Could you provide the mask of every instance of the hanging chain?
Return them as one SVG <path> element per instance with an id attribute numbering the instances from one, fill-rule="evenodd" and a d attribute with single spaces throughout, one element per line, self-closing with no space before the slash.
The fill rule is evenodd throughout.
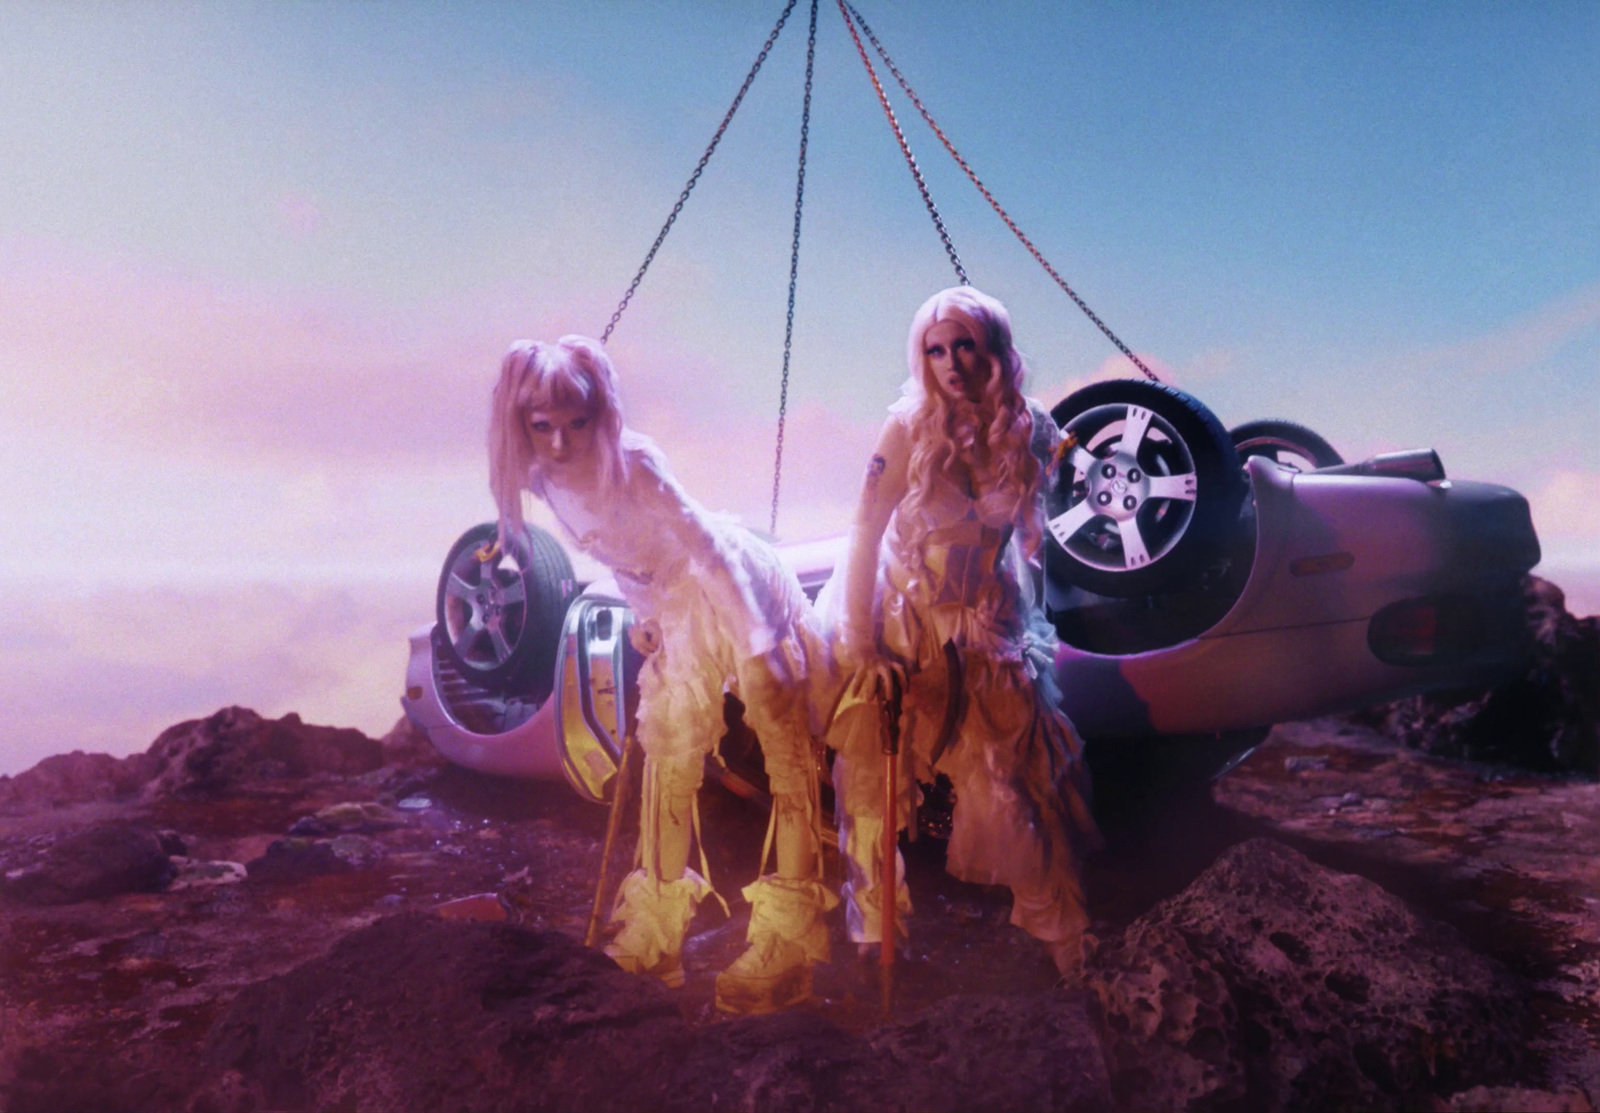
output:
<path id="1" fill-rule="evenodd" d="M 789 0 L 765 42 L 705 151 L 698 163 L 601 336 L 601 344 L 606 343 L 634 295 L 651 263 L 696 185 L 736 112 L 787 21 L 797 0 Z"/>
<path id="2" fill-rule="evenodd" d="M 953 245 L 912 152 L 890 104 L 885 91 L 869 58 L 851 16 L 853 9 L 843 0 L 837 0 L 840 11 L 865 67 L 937 231 L 961 285 L 969 285 L 969 279 Z"/>
<path id="3" fill-rule="evenodd" d="M 1159 378 L 1091 309 L 1047 260 L 994 197 L 956 148 L 904 77 L 861 15 L 848 0 L 838 0 L 842 8 L 858 23 L 880 57 L 905 94 L 946 149 L 998 215 L 1040 265 L 1100 331 L 1150 380 L 1160 382 Z"/>
<path id="4" fill-rule="evenodd" d="M 792 343 L 809 129 L 814 69 L 818 0 L 811 0 L 806 69 L 800 139 L 784 345 L 769 532 L 776 535 Z"/>

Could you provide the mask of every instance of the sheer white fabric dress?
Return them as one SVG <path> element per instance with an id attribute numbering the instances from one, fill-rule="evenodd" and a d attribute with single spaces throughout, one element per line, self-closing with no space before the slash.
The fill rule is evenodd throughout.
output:
<path id="1" fill-rule="evenodd" d="M 1099 837 L 1088 808 L 1080 738 L 1058 706 L 1050 665 L 1056 638 L 1036 603 L 1008 521 L 985 521 L 978 500 L 942 475 L 927 490 L 902 499 L 889 522 L 878 555 L 871 630 L 844 631 L 845 562 L 818 599 L 819 616 L 839 635 L 875 642 L 879 653 L 904 667 L 908 680 L 902 724 L 901 796 L 895 823 L 904 827 L 917 790 L 913 780 L 931 782 L 939 772 L 951 778 L 956 798 L 946 862 L 949 873 L 965 881 L 1009 886 L 1015 898 L 1010 920 L 1061 953 L 1057 965 L 1071 966 L 1087 922 L 1080 876 L 1081 856 Z M 834 768 L 840 842 L 849 875 L 843 888 L 850 937 L 859 943 L 881 940 L 881 838 L 885 819 L 883 758 L 876 698 L 852 684 L 840 698 L 827 741 L 839 751 Z M 1059 434 L 1046 411 L 1030 399 L 1034 420 L 1033 452 L 1047 461 Z M 912 906 L 902 876 L 897 876 L 897 922 L 904 927 Z M 907 398 L 889 411 L 911 439 L 912 400 Z M 951 656 L 959 660 L 960 688 L 952 694 Z"/>

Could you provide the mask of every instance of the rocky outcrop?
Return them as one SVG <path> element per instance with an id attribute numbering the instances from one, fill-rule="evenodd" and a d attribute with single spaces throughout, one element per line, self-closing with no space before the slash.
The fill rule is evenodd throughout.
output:
<path id="1" fill-rule="evenodd" d="M 391 729 L 379 740 L 384 764 L 409 767 L 442 767 L 449 764 L 429 740 L 426 734 L 412 722 L 408 716 L 402 715 Z"/>
<path id="2" fill-rule="evenodd" d="M 47 757 L 31 768 L 13 776 L 0 776 L 0 806 L 60 806 L 97 801 L 124 799 L 137 795 L 155 772 L 158 765 L 146 753 L 119 759 L 106 754 L 74 751 L 70 753 Z"/>
<path id="3" fill-rule="evenodd" d="M 99 801 L 216 796 L 247 782 L 283 780 L 321 774 L 345 776 L 367 773 L 384 765 L 437 768 L 445 763 L 422 734 L 403 719 L 380 741 L 357 730 L 305 724 L 295 712 L 273 721 L 247 708 L 229 706 L 205 718 L 179 723 L 161 733 L 146 752 L 122 758 L 80 751 L 49 757 L 21 774 L 0 777 L 0 807 L 59 806 Z"/>
<path id="4" fill-rule="evenodd" d="M 0 918 L 0 1107 L 14 1113 L 65 1111 L 458 1108 L 1223 1110 L 1300 1108 L 1587 1109 L 1600 1080 L 1589 1021 L 1597 996 L 1593 837 L 1600 828 L 1600 785 L 1449 763 L 1332 719 L 1282 727 L 1224 781 L 1089 861 L 1087 881 L 1100 945 L 1079 989 L 1062 990 L 1039 944 L 1008 924 L 1009 894 L 948 879 L 933 839 L 906 845 L 907 877 L 918 899 L 913 952 L 896 974 L 895 1023 L 882 1023 L 875 971 L 837 936 L 834 960 L 817 968 L 817 1001 L 779 1016 L 729 1019 L 714 1010 L 714 976 L 743 948 L 746 919 L 707 907 L 686 953 L 686 985 L 669 993 L 583 949 L 607 815 L 558 784 L 528 784 L 433 768 L 422 753 L 367 773 L 290 776 L 263 749 L 264 719 L 234 712 L 186 725 L 169 765 L 224 739 L 252 754 L 229 791 L 203 789 L 226 756 L 154 790 L 80 806 L 9 809 L 0 823 L 0 871 L 31 900 L 105 896 L 58 905 L 6 900 Z M 730 895 L 754 876 L 766 815 L 713 793 L 701 802 L 716 875 Z M 127 823 L 131 865 L 109 889 L 70 873 L 114 856 L 94 849 L 111 815 Z M 1266 830 L 1317 859 L 1366 876 L 1460 927 L 1470 943 L 1364 880 L 1318 866 L 1275 843 L 1237 841 Z M 156 892 L 144 867 L 162 863 L 175 876 Z"/>
<path id="5" fill-rule="evenodd" d="M 1600 617 L 1576 618 L 1566 610 L 1564 594 L 1558 586 L 1531 575 L 1524 586 L 1530 649 L 1529 665 L 1521 674 L 1493 687 L 1424 694 L 1358 713 L 1357 720 L 1376 725 L 1410 746 L 1434 755 L 1505 763 L 1542 772 L 1573 772 L 1600 778 Z"/>
<path id="6" fill-rule="evenodd" d="M 1370 1110 L 1426 1108 L 1441 1096 L 1525 1070 L 1522 1037 L 1530 1024 L 1516 984 L 1500 967 L 1470 949 L 1451 928 L 1418 915 L 1377 885 L 1358 876 L 1330 871 L 1277 842 L 1257 838 L 1231 848 L 1181 894 L 1158 905 L 1101 948 L 1090 961 L 1088 977 L 1106 1028 L 1114 1088 L 1122 1105 L 1142 1109 Z"/>
<path id="7" fill-rule="evenodd" d="M 278 720 L 269 720 L 246 708 L 227 707 L 204 719 L 181 723 L 161 733 L 147 752 L 159 769 L 145 787 L 146 795 L 173 796 L 207 796 L 221 794 L 244 781 L 295 778 L 316 774 L 353 775 L 372 771 L 385 763 L 382 744 L 357 730 L 304 724 L 293 712 Z"/>
<path id="8" fill-rule="evenodd" d="M 0 887 L 0 892 L 9 900 L 32 905 L 63 905 L 131 892 L 153 892 L 163 887 L 174 872 L 160 836 L 147 828 L 121 823 L 97 826 L 70 836 L 49 847 L 36 865 L 7 875 Z"/>

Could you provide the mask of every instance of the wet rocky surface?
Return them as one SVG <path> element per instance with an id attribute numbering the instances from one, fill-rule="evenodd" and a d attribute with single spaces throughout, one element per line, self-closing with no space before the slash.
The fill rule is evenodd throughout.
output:
<path id="1" fill-rule="evenodd" d="M 686 952 L 687 985 L 676 991 L 626 975 L 584 946 L 608 814 L 559 785 L 500 781 L 443 765 L 404 725 L 382 740 L 233 709 L 171 730 L 136 759 L 67 755 L 0 783 L 0 1104 L 7 1110 L 518 1109 L 1585 1109 L 1600 1090 L 1600 785 L 1432 755 L 1349 719 L 1283 725 L 1219 784 L 1163 783 L 1158 749 L 1124 763 L 1161 791 L 1105 791 L 1107 849 L 1088 866 L 1097 946 L 1079 983 L 1061 985 L 1043 948 L 1009 924 L 1005 892 L 947 879 L 936 838 L 906 847 L 916 911 L 911 951 L 896 967 L 893 1011 L 884 1015 L 877 968 L 836 937 L 835 961 L 816 970 L 816 1002 L 776 1017 L 724 1018 L 712 1006 L 713 976 L 741 950 L 748 913 L 737 890 L 754 877 L 766 818 L 751 805 L 709 787 L 701 800 L 713 875 L 733 913 L 703 905 Z"/>
<path id="2" fill-rule="evenodd" d="M 1600 786 L 1590 780 L 1535 774 L 1505 766 L 1434 758 L 1349 721 L 1325 720 L 1277 727 L 1270 740 L 1212 792 L 1217 808 L 1336 869 L 1370 878 L 1420 911 L 1453 926 L 1477 953 L 1494 960 L 1516 977 L 1534 1018 L 1527 1046 L 1550 1084 L 1600 1094 L 1600 808 Z"/>

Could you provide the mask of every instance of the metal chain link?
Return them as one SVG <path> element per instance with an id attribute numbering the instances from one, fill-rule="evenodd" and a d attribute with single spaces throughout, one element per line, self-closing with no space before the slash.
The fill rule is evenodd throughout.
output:
<path id="1" fill-rule="evenodd" d="M 697 183 L 735 114 L 786 23 L 797 0 L 789 0 L 765 42 L 710 142 L 624 295 L 601 336 L 601 344 L 606 343 L 630 302 L 658 251 Z"/>
<path id="2" fill-rule="evenodd" d="M 838 0 L 842 10 L 846 11 L 847 22 L 856 21 L 901 88 L 949 153 L 1007 226 L 1048 274 L 1101 332 L 1150 380 L 1160 382 L 1159 378 L 1091 309 L 1047 260 L 994 197 L 958 151 L 901 73 L 864 19 L 848 0 Z M 859 49 L 861 44 L 852 24 L 851 31 Z"/>
<path id="3" fill-rule="evenodd" d="M 852 10 L 844 0 L 837 0 L 838 6 L 897 140 L 941 240 L 961 285 L 970 285 L 968 277 L 952 243 L 941 217 L 926 185 L 921 172 L 887 97 L 886 93 L 868 56 L 851 16 Z"/>
<path id="4" fill-rule="evenodd" d="M 787 395 L 789 381 L 806 168 L 809 134 L 809 122 L 813 86 L 818 0 L 811 0 L 806 69 L 800 139 L 784 344 L 769 533 L 776 535 L 786 417 Z"/>

